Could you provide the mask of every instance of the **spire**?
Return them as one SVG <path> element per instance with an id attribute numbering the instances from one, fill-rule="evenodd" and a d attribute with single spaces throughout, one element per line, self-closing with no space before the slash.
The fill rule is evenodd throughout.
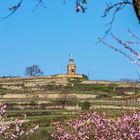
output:
<path id="1" fill-rule="evenodd" d="M 72 52 L 70 50 L 70 59 L 72 59 Z"/>
<path id="2" fill-rule="evenodd" d="M 70 52 L 69 58 L 70 56 L 69 60 L 69 64 L 67 66 L 67 74 L 70 75 L 75 75 L 76 73 L 76 64 L 75 66 L 74 62 L 71 51 Z"/>

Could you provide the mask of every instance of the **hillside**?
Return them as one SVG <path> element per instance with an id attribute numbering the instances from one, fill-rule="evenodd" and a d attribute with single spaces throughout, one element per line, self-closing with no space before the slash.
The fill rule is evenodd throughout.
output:
<path id="1" fill-rule="evenodd" d="M 71 79 L 63 78 L 41 77 L 33 77 L 31 78 L 0 78 L 0 94 L 1 102 L 7 105 L 7 109 L 5 117 L 8 120 L 12 118 L 14 119 L 18 118 L 23 119 L 28 121 L 27 125 L 34 124 L 39 124 L 40 128 L 37 136 L 42 136 L 46 137 L 51 130 L 52 132 L 52 122 L 74 118 L 75 117 L 84 110 L 87 110 L 99 112 L 105 111 L 110 118 L 121 116 L 123 110 L 127 110 L 128 111 L 139 110 L 140 106 L 140 83 L 122 82 L 100 81 L 86 81 L 79 79 L 75 78 Z M 44 135 L 44 129 L 46 132 Z"/>
<path id="2" fill-rule="evenodd" d="M 56 100 L 57 98 L 61 98 L 60 94 L 73 95 L 79 99 L 85 100 L 85 99 L 89 100 L 93 99 L 96 100 L 101 99 L 106 100 L 110 99 L 115 100 L 133 99 L 139 101 L 140 85 L 139 83 L 121 82 L 100 81 L 83 81 L 79 79 L 56 78 L 47 77 L 34 77 L 30 78 L 0 78 L 0 93 L 1 101 L 6 103 L 11 102 L 18 102 L 22 103 L 23 102 L 27 103 L 31 101 L 36 101 L 45 103 L 46 102 L 52 100 Z"/>

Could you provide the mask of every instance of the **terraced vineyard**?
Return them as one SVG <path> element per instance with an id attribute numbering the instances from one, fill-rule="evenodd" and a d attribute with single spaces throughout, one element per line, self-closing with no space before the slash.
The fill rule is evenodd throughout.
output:
<path id="1" fill-rule="evenodd" d="M 8 121 L 11 118 L 21 118 L 25 119 L 28 123 L 29 126 L 31 122 L 32 123 L 40 123 L 40 128 L 38 133 L 43 133 L 42 140 L 46 138 L 46 135 L 51 138 L 48 133 L 54 129 L 51 125 L 52 122 L 57 121 L 64 120 L 76 117 L 79 113 L 86 109 L 87 110 L 101 112 L 103 111 L 107 113 L 108 116 L 112 118 L 120 116 L 124 110 L 131 112 L 135 110 L 139 110 L 140 106 L 140 83 L 111 82 L 107 81 L 84 81 L 77 79 L 68 79 L 44 77 L 40 77 L 36 78 L 0 78 L 0 93 L 1 103 L 7 104 L 8 108 L 5 116 Z M 47 128 L 47 132 L 43 132 L 46 130 Z"/>

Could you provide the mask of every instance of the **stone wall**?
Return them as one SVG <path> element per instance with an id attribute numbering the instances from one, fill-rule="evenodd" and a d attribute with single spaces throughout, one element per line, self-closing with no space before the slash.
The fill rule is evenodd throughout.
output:
<path id="1" fill-rule="evenodd" d="M 39 77 L 35 78 L 0 78 L 0 89 L 2 90 L 6 89 L 4 90 L 19 91 L 28 90 L 35 91 L 43 89 L 43 87 L 50 85 L 59 86 L 61 85 L 66 86 L 68 82 L 67 79 L 68 78 L 56 78 L 42 77 Z"/>

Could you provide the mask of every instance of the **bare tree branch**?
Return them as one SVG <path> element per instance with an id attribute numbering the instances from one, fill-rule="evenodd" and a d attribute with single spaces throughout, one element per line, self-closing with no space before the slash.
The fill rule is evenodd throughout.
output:
<path id="1" fill-rule="evenodd" d="M 106 25 L 110 27 L 105 31 L 105 34 L 102 38 L 102 40 L 109 34 L 112 28 L 113 24 L 114 20 L 115 22 L 116 14 L 120 11 L 127 5 L 133 5 L 133 3 L 128 0 L 124 0 L 122 1 L 114 4 L 110 3 L 112 2 L 106 3 L 106 8 L 104 12 L 104 15 L 101 17 L 105 17 L 109 15 L 111 11 L 112 13 L 113 11 L 113 15 L 111 21 Z"/>
<path id="2" fill-rule="evenodd" d="M 14 5 L 8 9 L 11 11 L 9 15 L 6 16 L 1 18 L 2 19 L 6 19 L 10 17 L 12 15 L 20 8 L 23 1 L 24 0 L 21 0 L 17 3 L 19 4 Z"/>
<path id="3" fill-rule="evenodd" d="M 87 9 L 86 4 L 87 6 L 87 0 L 74 0 L 75 2 L 76 8 L 76 12 L 80 12 L 80 11 L 84 13 L 85 13 L 86 9 Z M 13 15 L 21 6 L 21 4 L 22 4 L 24 0 L 20 0 L 17 4 L 14 5 L 9 8 L 10 12 L 11 13 L 6 16 L 1 18 L 2 19 L 6 19 Z M 43 6 L 43 8 L 46 8 L 46 6 L 44 2 L 44 0 L 36 0 L 37 2 L 37 4 L 35 6 L 32 11 L 35 11 L 39 6 Z M 65 4 L 67 0 L 63 0 L 64 5 Z"/>
<path id="4" fill-rule="evenodd" d="M 36 0 L 37 2 L 37 3 L 33 10 L 31 11 L 35 11 L 39 6 L 43 6 L 43 8 L 46 8 L 46 6 L 43 0 Z"/>
<path id="5" fill-rule="evenodd" d="M 133 33 L 130 29 L 128 29 L 129 35 L 139 41 L 140 41 L 140 38 Z"/>
<path id="6" fill-rule="evenodd" d="M 130 51 L 133 55 L 137 57 L 138 60 L 140 60 L 140 56 L 137 51 L 136 51 L 133 49 L 128 45 L 118 38 L 113 34 L 111 34 L 112 38 L 122 46 L 126 49 Z"/>
<path id="7" fill-rule="evenodd" d="M 136 36 L 133 32 L 132 33 L 130 29 L 128 29 L 128 32 L 130 36 L 137 40 L 137 42 L 127 41 L 126 42 L 126 43 L 117 37 L 113 34 L 111 33 L 112 38 L 122 47 L 126 49 L 127 51 L 120 49 L 119 49 L 115 47 L 114 47 L 106 42 L 106 41 L 101 38 L 99 38 L 99 41 L 104 45 L 108 47 L 121 54 L 127 58 L 134 64 L 139 67 L 140 67 L 140 55 L 138 50 L 134 49 L 132 45 L 140 45 L 140 41 L 138 36 Z"/>
<path id="8" fill-rule="evenodd" d="M 120 53 L 121 54 L 125 57 L 129 59 L 129 61 L 139 67 L 140 67 L 140 65 L 136 60 L 131 57 L 126 53 L 119 49 L 114 47 L 103 40 L 101 39 L 103 38 L 99 38 L 99 41 L 104 45 L 110 48 L 116 52 Z"/>
<path id="9" fill-rule="evenodd" d="M 103 17 L 106 17 L 111 11 L 111 10 L 115 9 L 115 12 L 117 12 L 121 10 L 123 8 L 125 7 L 123 6 L 129 5 L 127 4 L 132 5 L 134 4 L 128 0 L 123 0 L 123 1 L 113 4 L 110 2 L 111 3 L 106 3 L 107 8 L 105 9 Z"/>

